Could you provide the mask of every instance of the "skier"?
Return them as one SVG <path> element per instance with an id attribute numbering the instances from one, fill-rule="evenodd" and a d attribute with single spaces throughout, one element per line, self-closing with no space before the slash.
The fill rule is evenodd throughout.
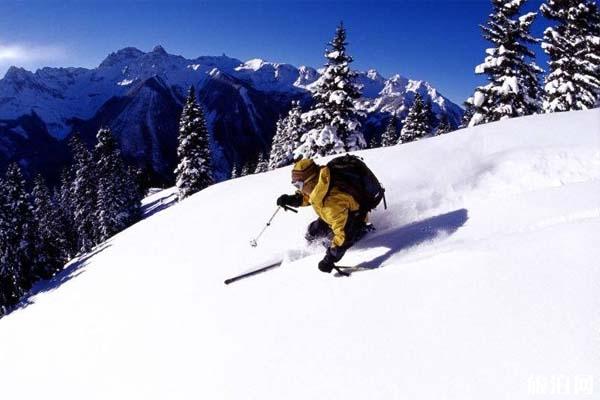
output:
<path id="1" fill-rule="evenodd" d="M 328 248 L 324 257 L 318 264 L 319 271 L 330 273 L 338 261 L 342 258 L 346 251 L 350 247 L 363 237 L 365 233 L 374 228 L 366 223 L 368 211 L 364 211 L 353 195 L 334 184 L 330 187 L 332 176 L 329 166 L 319 166 L 311 159 L 302 159 L 294 164 L 292 172 L 292 184 L 298 189 L 294 195 L 283 194 L 277 200 L 277 205 L 296 207 L 312 205 L 319 218 L 308 225 L 306 239 L 310 242 L 320 238 L 328 238 L 325 242 Z"/>

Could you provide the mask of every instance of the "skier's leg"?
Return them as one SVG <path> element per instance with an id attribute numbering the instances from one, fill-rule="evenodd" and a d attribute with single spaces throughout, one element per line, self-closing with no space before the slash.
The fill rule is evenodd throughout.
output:
<path id="1" fill-rule="evenodd" d="M 324 238 L 328 237 L 330 235 L 331 231 L 328 225 L 322 219 L 318 218 L 318 219 L 312 222 L 308 225 L 307 230 L 305 237 L 307 241 L 311 242 L 317 239 Z"/>
<path id="2" fill-rule="evenodd" d="M 365 235 L 368 230 L 367 229 L 366 216 L 362 213 L 357 211 L 355 212 L 349 212 L 348 219 L 345 228 L 346 241 L 345 246 L 347 248 L 351 246 L 358 241 Z"/>
<path id="3" fill-rule="evenodd" d="M 357 212 L 350 212 L 344 229 L 345 235 L 345 240 L 342 246 L 328 247 L 326 259 L 333 264 L 339 262 L 345 254 L 346 250 L 353 246 L 364 235 L 365 219 L 364 214 Z"/>

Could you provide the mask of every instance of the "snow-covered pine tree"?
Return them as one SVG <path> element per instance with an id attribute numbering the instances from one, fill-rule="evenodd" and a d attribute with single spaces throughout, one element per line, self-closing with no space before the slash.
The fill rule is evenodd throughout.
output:
<path id="1" fill-rule="evenodd" d="M 73 217 L 73 222 L 77 236 L 77 248 L 78 252 L 87 252 L 92 249 L 94 245 L 98 243 L 96 235 L 97 229 L 96 209 L 97 199 L 97 178 L 95 174 L 95 166 L 93 160 L 92 155 L 81 141 L 76 134 L 70 140 L 70 145 L 73 156 L 73 180 L 70 193 Z"/>
<path id="2" fill-rule="evenodd" d="M 248 175 L 252 173 L 249 171 L 253 170 L 251 163 L 248 160 L 243 166 L 240 172 L 239 178 L 240 177 L 246 176 Z"/>
<path id="3" fill-rule="evenodd" d="M 427 121 L 429 128 L 429 132 L 426 134 L 431 134 L 433 131 L 434 126 L 438 125 L 438 120 L 436 114 L 433 112 L 432 103 L 430 99 L 428 99 L 424 106 L 424 111 Z"/>
<path id="4" fill-rule="evenodd" d="M 596 106 L 600 100 L 600 15 L 597 4 L 592 0 L 548 0 L 540 6 L 540 10 L 543 16 L 557 23 L 555 27 L 548 27 L 544 33 L 542 47 L 549 56 L 549 73 L 545 79 L 543 108 L 545 112 L 553 112 L 588 109 Z"/>
<path id="5" fill-rule="evenodd" d="M 175 173 L 179 199 L 181 200 L 213 184 L 211 157 L 209 145 L 209 134 L 204 115 L 201 108 L 196 101 L 194 86 L 190 87 L 186 103 L 183 109 L 180 121 L 178 138 L 179 144 L 177 151 L 178 163 Z"/>
<path id="6" fill-rule="evenodd" d="M 368 147 L 370 149 L 380 148 L 381 146 L 381 142 L 379 137 L 375 134 L 373 134 L 373 135 L 369 142 Z"/>
<path id="7" fill-rule="evenodd" d="M 0 317 L 6 315 L 18 302 L 24 292 L 20 284 L 22 271 L 10 262 L 13 251 L 9 248 L 9 244 L 13 239 L 14 234 L 12 216 L 8 204 L 8 188 L 6 183 L 0 178 Z"/>
<path id="8" fill-rule="evenodd" d="M 72 258 L 76 255 L 78 250 L 77 243 L 77 234 L 74 223 L 74 217 L 72 191 L 73 175 L 70 169 L 65 168 L 61 173 L 60 184 L 56 189 L 54 197 L 57 205 L 57 210 L 60 215 L 60 222 L 65 240 L 63 259 L 68 260 Z"/>
<path id="9" fill-rule="evenodd" d="M 257 162 L 256 166 L 254 170 L 254 174 L 265 172 L 269 170 L 269 165 L 268 156 L 263 153 L 260 153 Z"/>
<path id="10" fill-rule="evenodd" d="M 8 166 L 2 188 L 3 207 L 2 216 L 4 229 L 0 246 L 0 277 L 2 288 L 0 293 L 6 290 L 1 296 L 0 302 L 7 307 L 15 305 L 23 294 L 29 290 L 37 279 L 32 268 L 34 257 L 34 242 L 32 222 L 31 205 L 29 201 L 29 196 L 25 188 L 25 181 L 18 164 L 14 163 Z"/>
<path id="11" fill-rule="evenodd" d="M 269 159 L 269 170 L 273 169 L 278 168 L 280 163 L 283 164 L 285 159 L 287 158 L 282 150 L 284 144 L 289 142 L 284 138 L 284 134 L 287 133 L 284 128 L 285 128 L 286 120 L 287 117 L 283 118 L 280 116 L 276 123 L 276 128 L 275 133 L 273 137 L 271 145 L 271 149 Z"/>
<path id="12" fill-rule="evenodd" d="M 241 175 L 239 175 L 237 166 L 234 162 L 231 172 L 231 179 L 234 179 L 239 177 Z"/>
<path id="13" fill-rule="evenodd" d="M 117 181 L 120 177 L 116 175 L 124 170 L 119 164 L 117 152 L 117 144 L 110 130 L 106 128 L 101 128 L 96 134 L 97 142 L 95 147 L 93 156 L 95 161 L 97 181 L 96 218 L 97 223 L 96 228 L 96 237 L 98 243 L 102 242 L 121 230 L 120 211 L 123 207 L 121 197 L 122 193 L 118 191 L 120 188 Z"/>
<path id="14" fill-rule="evenodd" d="M 440 135 L 448 133 L 452 131 L 453 131 L 453 129 L 449 121 L 448 115 L 444 113 L 444 114 L 441 115 L 440 121 L 436 130 L 436 135 Z"/>
<path id="15" fill-rule="evenodd" d="M 492 43 L 494 47 L 486 49 L 485 61 L 474 69 L 477 74 L 487 74 L 489 82 L 487 85 L 478 87 L 472 97 L 468 101 L 474 106 L 474 114 L 469 124 L 471 126 L 503 119 L 538 113 L 541 105 L 541 88 L 539 82 L 539 75 L 544 71 L 534 63 L 535 54 L 527 45 L 539 41 L 530 34 L 531 26 L 537 14 L 532 12 L 519 16 L 520 9 L 527 0 L 492 0 L 493 9 L 486 24 L 481 26 L 484 38 Z"/>
<path id="16" fill-rule="evenodd" d="M 33 264 L 33 272 L 36 277 L 40 279 L 49 279 L 61 270 L 66 261 L 65 256 L 67 252 L 67 242 L 61 221 L 61 217 L 59 209 L 52 199 L 50 192 L 43 178 L 39 174 L 35 179 L 31 195 L 33 208 L 32 209 L 34 234 L 34 252 L 35 258 Z"/>
<path id="17" fill-rule="evenodd" d="M 8 311 L 16 302 L 20 296 L 18 292 L 16 283 L 17 279 L 13 274 L 12 267 L 5 262 L 3 251 L 3 247 L 1 243 L 5 243 L 10 226 L 10 221 L 8 211 L 6 206 L 5 193 L 6 189 L 5 184 L 0 177 L 0 318 L 5 315 Z M 17 300 L 13 300 L 16 296 Z"/>
<path id="18" fill-rule="evenodd" d="M 366 142 L 360 130 L 361 126 L 358 118 L 362 115 L 355 109 L 354 100 L 360 97 L 360 90 L 354 82 L 356 74 L 351 70 L 349 65 L 353 59 L 346 53 L 346 30 L 341 22 L 333 39 L 325 54 L 327 61 L 324 72 L 313 95 L 314 104 L 310 111 L 302 115 L 308 131 L 301 137 L 300 146 L 294 151 L 294 158 L 309 158 L 346 152 L 366 148 Z"/>
<path id="19" fill-rule="evenodd" d="M 396 115 L 394 114 L 390 119 L 383 134 L 381 138 L 381 147 L 387 147 L 395 145 L 398 143 L 399 136 L 398 129 L 398 120 Z"/>
<path id="20" fill-rule="evenodd" d="M 475 109 L 472 103 L 473 98 L 472 97 L 466 100 L 463 104 L 464 110 L 465 110 L 462 117 L 461 122 L 458 128 L 460 129 L 467 128 L 472 118 L 475 113 Z"/>
<path id="21" fill-rule="evenodd" d="M 126 217 L 127 227 L 139 221 L 142 215 L 142 201 L 146 195 L 146 190 L 143 185 L 145 177 L 142 169 L 129 166 L 127 166 L 122 181 L 124 187 L 125 199 L 125 206 L 124 210 Z"/>
<path id="22" fill-rule="evenodd" d="M 399 139 L 397 143 L 399 144 L 406 143 L 419 139 L 430 133 L 431 129 L 429 125 L 429 119 L 421 95 L 417 92 L 416 94 L 414 102 L 403 124 Z"/>
<path id="23" fill-rule="evenodd" d="M 276 132 L 273 138 L 269 162 L 269 169 L 279 168 L 291 164 L 294 160 L 294 150 L 300 145 L 300 139 L 305 132 L 306 128 L 302 119 L 302 111 L 298 101 L 293 101 L 292 106 L 286 117 L 277 121 Z"/>
<path id="24" fill-rule="evenodd" d="M 98 130 L 97 137 L 98 142 L 94 150 L 94 155 L 96 166 L 98 187 L 97 188 L 97 206 L 96 210 L 97 230 L 97 242 L 102 242 L 129 226 L 137 217 L 135 209 L 130 208 L 140 201 L 141 195 L 133 171 L 126 167 L 120 155 L 118 144 L 111 131 L 106 128 Z"/>

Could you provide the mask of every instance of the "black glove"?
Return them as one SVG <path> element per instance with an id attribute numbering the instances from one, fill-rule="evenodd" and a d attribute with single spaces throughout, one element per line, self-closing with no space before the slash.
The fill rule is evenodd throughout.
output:
<path id="1" fill-rule="evenodd" d="M 318 266 L 319 270 L 323 272 L 330 273 L 334 267 L 334 263 L 340 260 L 343 256 L 345 252 L 345 249 L 338 247 L 331 247 L 327 249 L 325 257 L 319 262 Z"/>
<path id="2" fill-rule="evenodd" d="M 299 193 L 295 193 L 297 194 L 291 195 L 283 194 L 277 199 L 276 204 L 281 207 L 283 206 L 300 207 L 302 204 L 303 199 L 301 194 Z"/>
<path id="3" fill-rule="evenodd" d="M 326 273 L 330 273 L 333 270 L 334 264 L 326 255 L 325 258 L 319 262 L 318 266 L 319 270 Z"/>

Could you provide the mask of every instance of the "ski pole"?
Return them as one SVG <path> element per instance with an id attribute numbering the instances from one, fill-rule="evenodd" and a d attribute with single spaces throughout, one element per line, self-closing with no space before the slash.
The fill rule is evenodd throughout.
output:
<path id="1" fill-rule="evenodd" d="M 287 206 L 278 206 L 276 210 L 268 221 L 265 226 L 261 231 L 256 238 L 250 241 L 250 245 L 253 247 L 257 247 L 257 242 L 264 232 L 270 225 L 272 221 L 281 208 L 297 213 L 297 210 Z"/>
<path id="2" fill-rule="evenodd" d="M 262 273 L 274 268 L 278 267 L 283 263 L 280 261 L 277 262 L 264 267 L 259 268 L 249 272 L 227 279 L 224 281 L 225 285 L 228 285 L 239 280 Z"/>
<path id="3" fill-rule="evenodd" d="M 295 209 L 289 206 L 285 205 L 280 207 L 287 211 L 291 211 L 295 213 L 297 213 L 299 212 Z"/>

